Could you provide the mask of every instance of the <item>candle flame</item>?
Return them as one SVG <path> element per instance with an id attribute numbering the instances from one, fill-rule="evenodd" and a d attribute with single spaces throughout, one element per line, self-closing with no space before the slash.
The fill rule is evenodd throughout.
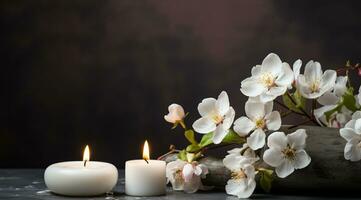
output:
<path id="1" fill-rule="evenodd" d="M 144 144 L 143 151 L 143 159 L 147 161 L 148 160 L 150 159 L 149 152 L 149 146 L 147 140 L 146 140 Z"/>
<path id="2" fill-rule="evenodd" d="M 89 147 L 87 144 L 84 150 L 83 157 L 84 166 L 86 166 L 86 161 L 87 163 L 90 159 L 90 152 Z"/>

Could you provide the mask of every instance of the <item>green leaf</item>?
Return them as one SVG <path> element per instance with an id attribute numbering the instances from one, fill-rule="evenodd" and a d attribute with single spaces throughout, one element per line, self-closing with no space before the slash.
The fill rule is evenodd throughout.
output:
<path id="1" fill-rule="evenodd" d="M 209 145 L 213 143 L 212 139 L 213 137 L 213 132 L 211 132 L 209 133 L 205 135 L 204 134 L 199 144 L 200 147 L 204 147 Z"/>
<path id="2" fill-rule="evenodd" d="M 260 177 L 260 185 L 265 192 L 269 192 L 271 189 L 273 178 L 273 171 L 268 169 L 259 169 Z"/>
<path id="3" fill-rule="evenodd" d="M 353 94 L 353 89 L 352 87 L 348 88 L 342 98 L 342 104 L 348 109 L 354 112 L 357 110 L 356 101 L 356 100 Z"/>
<path id="4" fill-rule="evenodd" d="M 232 143 L 241 144 L 245 143 L 245 138 L 241 137 L 236 133 L 232 130 L 230 129 L 226 136 L 224 138 L 222 142 L 225 143 Z"/>
<path id="5" fill-rule="evenodd" d="M 194 135 L 194 131 L 192 130 L 188 130 L 184 132 L 184 134 L 187 140 L 192 144 L 198 144 L 198 143 L 195 139 Z"/>
<path id="6" fill-rule="evenodd" d="M 187 154 L 186 150 L 182 150 L 178 153 L 178 157 L 180 160 L 187 161 Z"/>
<path id="7" fill-rule="evenodd" d="M 303 112 L 299 109 L 305 109 L 306 101 L 306 99 L 297 91 L 293 94 L 291 94 L 292 99 L 293 99 L 296 104 L 295 105 L 287 94 L 284 94 L 282 97 L 284 104 L 291 110 L 298 113 L 302 113 Z"/>
<path id="8" fill-rule="evenodd" d="M 201 147 L 197 144 L 190 144 L 192 145 L 188 145 L 186 149 L 187 152 L 191 152 L 191 153 L 199 151 Z"/>

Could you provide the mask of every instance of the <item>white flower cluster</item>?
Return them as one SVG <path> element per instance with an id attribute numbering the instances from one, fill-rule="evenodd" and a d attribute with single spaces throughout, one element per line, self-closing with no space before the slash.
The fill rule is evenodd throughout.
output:
<path id="1" fill-rule="evenodd" d="M 352 161 L 357 161 L 361 160 L 361 111 L 357 111 L 352 115 L 352 119 L 347 123 L 346 124 L 344 128 L 340 129 L 340 134 L 347 142 L 344 151 L 344 155 L 345 159 Z"/>
<path id="2" fill-rule="evenodd" d="M 340 128 L 345 126 L 340 132 L 342 137 L 346 139 L 345 158 L 352 161 L 361 160 L 361 110 L 352 114 L 345 102 L 349 94 L 348 81 L 347 76 L 338 76 L 335 70 L 322 71 L 320 63 L 311 60 L 305 65 L 304 74 L 300 74 L 302 63 L 299 59 L 293 63 L 293 70 L 288 63 L 282 62 L 278 55 L 271 53 L 266 56 L 261 65 L 254 66 L 251 71 L 251 77 L 247 78 L 241 82 L 241 92 L 249 98 L 245 105 L 245 115 L 235 120 L 235 112 L 229 101 L 228 95 L 225 91 L 221 92 L 217 99 L 213 98 L 204 98 L 198 106 L 198 111 L 201 117 L 192 124 L 194 131 L 204 135 L 211 133 L 213 144 L 220 144 L 231 130 L 233 124 L 233 131 L 246 141 L 242 148 L 238 148 L 228 151 L 228 155 L 223 159 L 223 163 L 231 172 L 231 177 L 228 181 L 225 189 L 228 194 L 243 198 L 251 196 L 256 186 L 255 175 L 262 170 L 255 167 L 260 160 L 274 168 L 278 177 L 284 178 L 292 174 L 295 170 L 307 167 L 312 160 L 305 150 L 307 134 L 303 128 L 287 135 L 283 132 L 279 132 L 281 125 L 281 114 L 273 109 L 274 100 L 278 97 L 287 94 L 292 99 L 290 89 L 302 99 L 313 99 L 314 103 L 318 102 L 322 107 L 312 110 L 313 116 L 307 116 L 312 120 L 322 125 Z M 201 180 L 208 172 L 207 168 L 191 159 L 187 161 L 178 160 L 167 164 L 167 176 L 175 190 L 183 190 L 187 192 L 194 192 L 200 189 L 204 189 Z M 164 117 L 169 122 L 173 123 L 182 122 L 185 115 L 182 106 L 174 104 L 169 107 L 169 114 Z M 354 107 L 360 108 L 361 100 L 361 86 L 358 95 L 350 97 L 356 101 Z M 260 155 L 262 147 L 266 150 Z"/>

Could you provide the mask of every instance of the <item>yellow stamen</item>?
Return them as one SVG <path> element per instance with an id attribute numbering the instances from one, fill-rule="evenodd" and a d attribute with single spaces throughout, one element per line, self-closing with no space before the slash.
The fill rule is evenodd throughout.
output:
<path id="1" fill-rule="evenodd" d="M 261 129 L 265 128 L 266 124 L 264 119 L 262 118 L 258 119 L 257 119 L 255 123 L 257 128 L 263 128 Z"/>
<path id="2" fill-rule="evenodd" d="M 312 92 L 319 92 L 319 88 L 320 90 L 319 85 L 319 81 L 315 81 L 311 84 L 310 89 Z"/>
<path id="3" fill-rule="evenodd" d="M 294 160 L 295 156 L 296 153 L 294 149 L 289 146 L 287 148 L 282 151 L 282 152 L 287 159 Z"/>
<path id="4" fill-rule="evenodd" d="M 261 78 L 261 82 L 266 86 L 269 88 L 274 86 L 275 84 L 275 78 L 272 76 L 274 75 L 272 75 L 268 73 L 269 74 L 263 74 Z"/>
<path id="5" fill-rule="evenodd" d="M 233 171 L 231 174 L 231 178 L 237 180 L 244 179 L 242 178 L 247 178 L 247 175 L 242 171 L 244 170 L 240 170 L 238 171 Z"/>
<path id="6" fill-rule="evenodd" d="M 224 118 L 222 116 L 218 115 L 214 115 L 212 118 L 217 125 L 221 123 L 222 123 Z"/>

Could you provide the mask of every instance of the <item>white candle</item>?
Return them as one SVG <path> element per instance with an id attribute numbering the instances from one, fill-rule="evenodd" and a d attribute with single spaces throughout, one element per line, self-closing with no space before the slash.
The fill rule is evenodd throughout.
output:
<path id="1" fill-rule="evenodd" d="M 53 192 L 58 194 L 70 196 L 91 196 L 100 195 L 111 191 L 116 184 L 118 179 L 118 172 L 115 166 L 109 163 L 93 161 L 89 161 L 89 150 L 87 147 L 84 153 L 84 161 L 73 161 L 56 163 L 49 166 L 46 170 L 44 176 L 45 183 L 48 188 Z"/>
<path id="2" fill-rule="evenodd" d="M 149 160 L 149 149 L 147 140 L 144 145 L 143 154 L 143 160 L 131 160 L 126 162 L 125 167 L 125 191 L 127 195 L 136 196 L 153 196 L 164 195 L 166 192 L 166 164 L 164 161 L 154 160 Z"/>

